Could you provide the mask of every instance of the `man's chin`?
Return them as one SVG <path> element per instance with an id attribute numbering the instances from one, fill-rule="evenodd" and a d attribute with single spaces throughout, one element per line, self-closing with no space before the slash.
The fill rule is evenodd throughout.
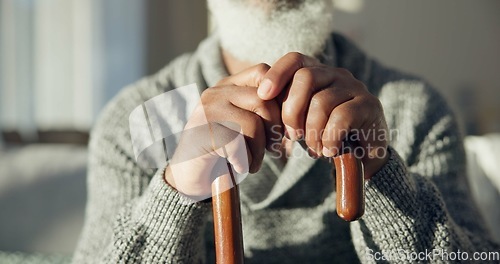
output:
<path id="1" fill-rule="evenodd" d="M 299 7 L 275 9 L 271 13 L 263 9 L 252 7 L 241 2 L 236 3 L 231 0 L 209 0 L 209 4 L 217 24 L 217 29 L 222 46 L 226 51 L 239 60 L 248 62 L 273 64 L 277 59 L 289 52 L 299 52 L 311 56 L 320 54 L 332 30 L 332 20 L 333 6 L 331 0 L 320 1 L 316 0 L 282 1 L 291 3 L 303 2 Z"/>

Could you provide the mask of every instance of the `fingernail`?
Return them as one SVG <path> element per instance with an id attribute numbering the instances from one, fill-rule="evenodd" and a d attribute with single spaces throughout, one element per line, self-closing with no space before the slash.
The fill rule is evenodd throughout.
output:
<path id="1" fill-rule="evenodd" d="M 307 150 L 309 156 L 314 159 L 319 159 L 320 157 L 321 156 L 317 154 L 313 149 L 309 148 Z"/>
<path id="2" fill-rule="evenodd" d="M 286 133 L 287 134 L 289 139 L 293 141 L 299 140 L 298 139 L 297 134 L 295 130 L 291 127 L 287 125 L 285 125 Z"/>
<path id="3" fill-rule="evenodd" d="M 288 132 L 286 128 L 285 129 L 284 134 L 284 138 L 287 138 L 285 139 L 290 140 L 290 135 L 289 137 Z"/>
<path id="4" fill-rule="evenodd" d="M 269 93 L 271 91 L 272 83 L 269 79 L 264 79 L 260 84 L 257 92 L 259 97 L 263 99 L 267 99 L 267 97 L 266 97 Z"/>
<path id="5" fill-rule="evenodd" d="M 298 130 L 293 130 L 295 131 L 297 140 L 299 140 L 303 138 L 303 130 L 301 129 L 296 129 Z"/>
<path id="6" fill-rule="evenodd" d="M 334 155 L 334 153 L 332 151 L 325 147 L 324 146 L 322 152 L 324 156 L 329 157 L 333 157 Z"/>

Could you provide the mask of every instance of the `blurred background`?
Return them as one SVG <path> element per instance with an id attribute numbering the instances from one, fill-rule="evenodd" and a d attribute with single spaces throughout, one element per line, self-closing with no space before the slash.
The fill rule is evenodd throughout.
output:
<path id="1" fill-rule="evenodd" d="M 205 1 L 197 0 L 170 1 L 166 0 L 0 0 L 0 251 L 17 253 L 0 253 L 0 257 L 15 259 L 26 253 L 44 257 L 50 262 L 67 261 L 74 250 L 83 221 L 85 206 L 86 146 L 90 129 L 103 106 L 124 86 L 146 75 L 154 73 L 179 54 L 194 50 L 199 42 L 208 35 L 209 19 Z M 500 0 L 431 0 L 409 1 L 387 0 L 370 1 L 354 0 L 337 0 L 339 5 L 335 19 L 336 30 L 344 33 L 369 54 L 387 65 L 424 77 L 443 93 L 458 114 L 468 137 L 466 142 L 471 184 L 494 236 L 500 239 L 500 213 L 498 208 L 500 183 L 500 176 L 496 175 L 500 158 L 500 102 Z"/>

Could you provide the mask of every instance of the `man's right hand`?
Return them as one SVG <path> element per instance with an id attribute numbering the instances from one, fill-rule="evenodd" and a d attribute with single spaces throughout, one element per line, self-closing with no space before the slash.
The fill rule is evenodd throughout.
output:
<path id="1" fill-rule="evenodd" d="M 216 177 L 221 175 L 220 166 L 226 166 L 226 159 L 237 173 L 241 174 L 249 172 L 253 173 L 258 171 L 262 163 L 266 147 L 270 149 L 273 143 L 281 144 L 282 126 L 280 109 L 275 100 L 264 101 L 257 96 L 257 88 L 270 67 L 265 64 L 260 64 L 223 79 L 214 86 L 205 90 L 201 96 L 201 102 L 190 117 L 171 162 L 165 171 L 165 178 L 168 183 L 182 193 L 198 200 L 204 199 L 211 196 L 211 183 Z"/>

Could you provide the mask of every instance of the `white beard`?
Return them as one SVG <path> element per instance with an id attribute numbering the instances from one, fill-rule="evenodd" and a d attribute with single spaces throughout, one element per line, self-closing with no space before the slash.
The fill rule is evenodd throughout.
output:
<path id="1" fill-rule="evenodd" d="M 209 7 L 214 17 L 222 48 L 236 58 L 243 61 L 254 63 L 265 63 L 272 64 L 278 59 L 289 52 L 298 52 L 310 56 L 317 56 L 322 52 L 326 42 L 332 31 L 333 21 L 333 0 L 302 0 L 300 4 L 290 5 L 285 4 L 292 1 L 276 1 L 263 0 L 259 1 L 241 0 L 208 0 Z M 278 4 L 271 3 L 278 2 Z"/>

